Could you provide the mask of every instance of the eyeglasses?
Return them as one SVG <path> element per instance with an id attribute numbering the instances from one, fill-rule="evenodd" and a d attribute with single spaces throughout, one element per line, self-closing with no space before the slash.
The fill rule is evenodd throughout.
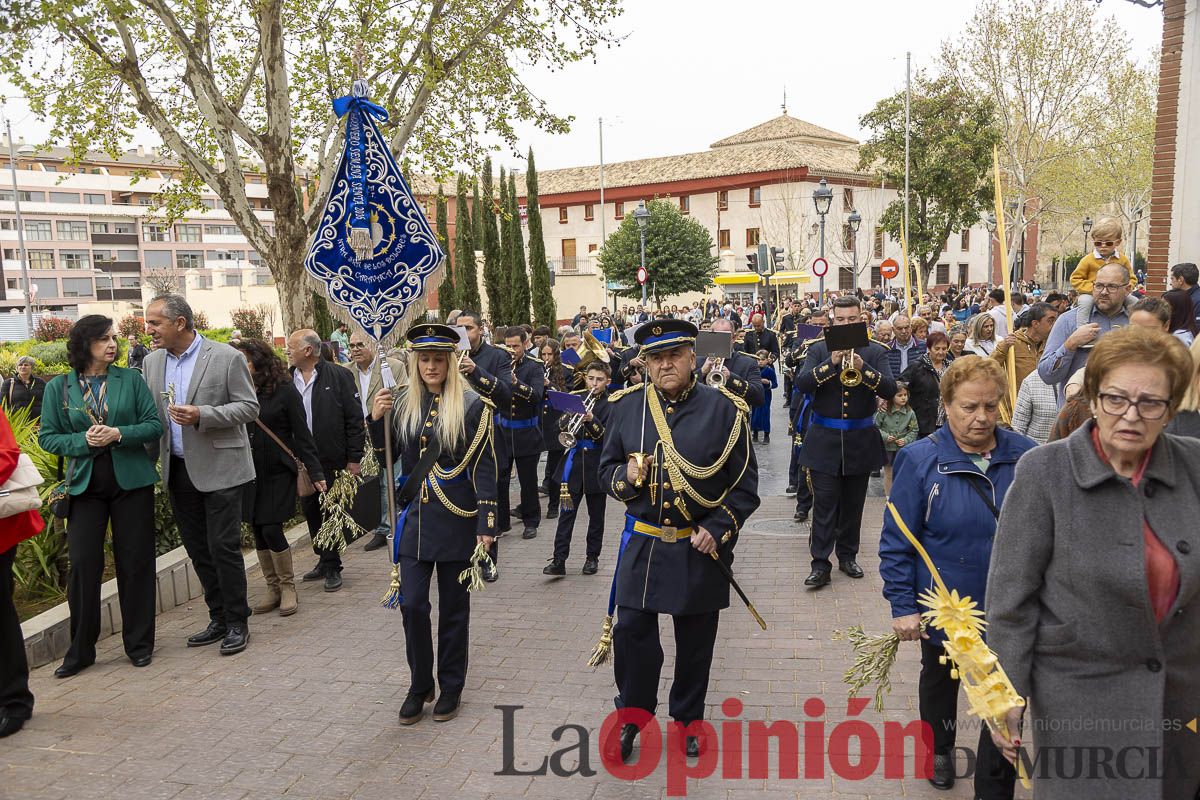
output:
<path id="1" fill-rule="evenodd" d="M 352 350 L 357 349 L 361 349 L 366 347 L 366 343 L 355 343 L 351 342 L 353 343 L 349 343 L 348 348 Z"/>
<path id="2" fill-rule="evenodd" d="M 1124 416 L 1131 405 L 1137 408 L 1139 418 L 1145 420 L 1159 420 L 1168 412 L 1171 402 L 1163 399 L 1145 398 L 1135 401 L 1122 395 L 1100 393 L 1099 397 L 1101 409 L 1107 414 L 1114 416 Z"/>
<path id="3" fill-rule="evenodd" d="M 1095 282 L 1093 285 L 1095 291 L 1104 293 L 1117 291 L 1127 284 L 1119 283 L 1105 283 Z"/>
<path id="4" fill-rule="evenodd" d="M 1112 247 L 1116 245 L 1120 240 L 1093 240 L 1095 246 L 1100 247 Z"/>

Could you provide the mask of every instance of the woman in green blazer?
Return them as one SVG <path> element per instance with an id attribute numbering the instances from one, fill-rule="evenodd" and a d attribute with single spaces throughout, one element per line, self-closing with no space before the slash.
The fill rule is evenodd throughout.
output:
<path id="1" fill-rule="evenodd" d="M 100 596 L 106 531 L 111 523 L 125 650 L 135 667 L 149 666 L 153 652 L 156 599 L 154 505 L 153 486 L 158 480 L 158 472 L 144 445 L 158 441 L 163 431 L 151 392 L 137 371 L 112 366 L 119 350 L 111 318 L 90 314 L 74 323 L 67 342 L 70 373 L 52 379 L 46 389 L 39 440 L 43 450 L 66 458 L 70 500 L 67 536 L 71 568 L 67 595 L 71 618 L 71 645 L 55 677 L 66 678 L 93 664 L 100 627 Z"/>

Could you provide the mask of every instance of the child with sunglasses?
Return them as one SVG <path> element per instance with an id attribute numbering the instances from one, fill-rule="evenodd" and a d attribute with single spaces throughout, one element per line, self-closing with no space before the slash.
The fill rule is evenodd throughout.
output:
<path id="1" fill-rule="evenodd" d="M 1094 301 L 1093 294 L 1095 278 L 1100 269 L 1109 264 L 1122 264 L 1130 273 L 1130 288 L 1131 292 L 1137 285 L 1129 257 L 1119 251 L 1123 233 L 1121 222 L 1112 216 L 1103 216 L 1096 221 L 1091 231 L 1094 248 L 1093 252 L 1084 256 L 1071 273 L 1070 280 L 1071 284 L 1078 292 L 1077 320 L 1080 326 L 1090 323 Z M 1139 300 L 1131 294 L 1126 299 L 1127 310 Z"/>

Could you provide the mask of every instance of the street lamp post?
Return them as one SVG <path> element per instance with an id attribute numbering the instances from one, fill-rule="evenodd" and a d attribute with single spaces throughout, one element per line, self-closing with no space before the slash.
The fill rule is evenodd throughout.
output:
<path id="1" fill-rule="evenodd" d="M 13 198 L 22 278 L 25 300 L 25 313 L 29 336 L 32 337 L 34 328 L 33 322 L 31 293 L 31 284 L 28 267 L 28 260 L 23 233 L 23 226 L 17 177 L 17 155 L 12 135 L 10 122 L 5 115 L 4 121 L 8 139 Z"/>
<path id="2" fill-rule="evenodd" d="M 645 246 L 645 239 L 650 213 L 642 201 L 633 214 L 639 230 L 641 270 L 646 271 Z M 646 284 L 648 281 L 648 272 L 647 274 L 647 281 L 642 282 L 642 304 L 644 308 L 647 303 L 647 293 Z"/>
<path id="3" fill-rule="evenodd" d="M 854 286 L 857 287 L 858 281 L 857 246 L 857 234 L 860 229 L 862 220 L 861 216 L 857 211 L 852 209 L 847 221 L 851 235 L 852 253 L 852 269 L 854 281 Z"/>
<path id="4" fill-rule="evenodd" d="M 1082 255 L 1086 255 L 1089 248 L 1088 245 L 1089 236 L 1093 226 L 1093 222 L 1090 216 L 1086 216 L 1083 221 L 1082 226 L 1084 237 Z"/>
<path id="5" fill-rule="evenodd" d="M 1142 209 L 1138 208 L 1133 212 L 1132 223 L 1131 248 L 1129 254 L 1131 269 L 1135 276 L 1137 273 L 1137 265 L 1136 260 L 1137 254 L 1136 250 L 1138 226 L 1142 215 Z"/>
<path id="6" fill-rule="evenodd" d="M 823 260 L 825 254 L 825 222 L 832 203 L 833 191 L 828 187 L 826 179 L 822 178 L 817 189 L 813 192 L 813 200 L 816 212 L 820 219 L 820 256 Z M 824 291 L 825 278 L 823 274 L 819 279 L 819 308 L 824 305 Z"/>

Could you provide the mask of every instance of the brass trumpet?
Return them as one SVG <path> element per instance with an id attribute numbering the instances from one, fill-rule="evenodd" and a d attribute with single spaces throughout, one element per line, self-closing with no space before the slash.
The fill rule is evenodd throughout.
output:
<path id="1" fill-rule="evenodd" d="M 581 414 L 575 414 L 565 430 L 559 434 L 558 439 L 565 449 L 570 449 L 574 447 L 577 442 L 577 434 L 587 414 L 590 413 L 599 395 L 593 392 L 589 396 L 585 404 L 585 411 Z"/>
<path id="2" fill-rule="evenodd" d="M 706 378 L 707 385 L 714 388 L 720 388 L 724 386 L 726 378 L 723 371 L 723 364 L 724 358 L 717 358 L 714 362 Z"/>
<path id="3" fill-rule="evenodd" d="M 852 350 L 850 351 L 846 351 L 846 355 L 843 357 L 839 379 L 844 386 L 852 388 L 861 384 L 863 379 L 862 372 L 853 366 L 853 360 L 854 354 Z"/>

